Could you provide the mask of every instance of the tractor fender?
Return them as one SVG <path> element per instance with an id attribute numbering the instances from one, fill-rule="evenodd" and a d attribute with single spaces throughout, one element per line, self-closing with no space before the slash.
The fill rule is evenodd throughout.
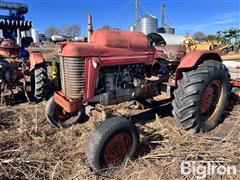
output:
<path id="1" fill-rule="evenodd" d="M 188 53 L 181 61 L 179 66 L 178 67 L 176 71 L 176 77 L 175 81 L 177 85 L 177 81 L 181 79 L 182 78 L 182 74 L 184 71 L 188 71 L 188 70 L 193 68 L 197 66 L 205 60 L 210 60 L 208 59 L 215 60 L 221 62 L 222 62 L 222 60 L 218 52 L 214 51 L 195 51 Z"/>
<path id="2" fill-rule="evenodd" d="M 33 70 L 37 64 L 40 64 L 45 62 L 44 58 L 41 52 L 36 52 L 38 51 L 34 52 L 31 52 L 30 55 L 29 59 L 30 63 L 30 70 Z"/>

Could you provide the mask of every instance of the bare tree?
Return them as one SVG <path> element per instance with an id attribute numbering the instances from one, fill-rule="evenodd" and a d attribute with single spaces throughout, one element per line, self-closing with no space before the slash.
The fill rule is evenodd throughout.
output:
<path id="1" fill-rule="evenodd" d="M 106 24 L 104 25 L 100 28 L 98 29 L 102 30 L 100 29 L 107 30 L 121 30 L 121 29 L 116 27 L 112 27 L 111 25 Z"/>
<path id="2" fill-rule="evenodd" d="M 102 28 L 99 29 L 112 30 L 113 29 L 110 25 L 106 24 L 105 26 L 104 24 Z"/>
<path id="3" fill-rule="evenodd" d="M 203 41 L 205 38 L 206 37 L 204 33 L 200 31 L 196 32 L 194 35 L 194 39 L 196 39 L 198 41 Z"/>
<path id="4" fill-rule="evenodd" d="M 58 28 L 54 26 L 51 26 L 45 30 L 45 32 L 46 36 L 50 36 L 49 37 L 53 35 L 59 35 L 60 34 L 60 30 Z"/>
<path id="5" fill-rule="evenodd" d="M 64 28 L 63 29 L 63 35 L 67 36 L 74 37 L 80 36 L 80 29 L 81 29 L 79 25 L 73 24 L 75 25 L 70 25 Z"/>
<path id="6" fill-rule="evenodd" d="M 187 30 L 185 31 L 184 32 L 184 36 L 186 36 L 186 37 L 191 35 L 191 30 Z"/>
<path id="7" fill-rule="evenodd" d="M 208 40 L 211 41 L 218 40 L 217 36 L 215 35 L 210 35 L 212 34 L 206 36 L 206 38 L 207 42 Z"/>
<path id="8" fill-rule="evenodd" d="M 114 26 L 113 30 L 122 30 L 119 28 L 115 28 Z"/>

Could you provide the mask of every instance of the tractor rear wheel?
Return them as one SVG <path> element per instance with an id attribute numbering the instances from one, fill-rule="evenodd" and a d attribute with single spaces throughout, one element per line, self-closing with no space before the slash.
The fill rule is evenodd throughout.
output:
<path id="1" fill-rule="evenodd" d="M 108 119 L 97 127 L 97 128 L 92 135 L 88 143 L 86 151 L 86 155 L 89 163 L 93 170 L 98 170 L 107 168 L 111 166 L 115 166 L 119 165 L 124 162 L 127 158 L 131 158 L 135 155 L 139 142 L 139 133 L 137 127 L 128 120 L 122 117 L 113 117 Z"/>
<path id="2" fill-rule="evenodd" d="M 45 108 L 45 116 L 46 118 L 53 127 L 57 127 L 58 128 L 62 127 L 65 128 L 70 127 L 70 126 L 79 122 L 84 119 L 83 118 L 84 114 L 82 110 L 76 111 L 78 112 L 69 113 L 64 110 L 61 106 L 56 103 L 53 96 L 48 100 L 48 101 Z"/>
<path id="3" fill-rule="evenodd" d="M 174 117 L 186 130 L 194 128 L 196 132 L 203 132 L 208 131 L 212 129 L 222 122 L 222 116 L 227 104 L 230 92 L 230 77 L 227 68 L 220 62 L 213 60 L 206 60 L 195 69 L 187 72 L 183 72 L 183 78 L 177 82 L 178 86 L 174 93 L 175 98 L 172 102 L 173 109 L 172 113 Z"/>
<path id="4" fill-rule="evenodd" d="M 49 93 L 50 95 L 49 88 L 47 91 L 48 85 L 48 77 L 46 65 L 47 64 L 43 63 L 41 64 L 37 64 L 34 70 L 33 78 L 32 79 L 33 89 L 32 87 L 33 93 L 33 95 L 36 100 L 41 100 L 48 97 L 47 96 Z"/>

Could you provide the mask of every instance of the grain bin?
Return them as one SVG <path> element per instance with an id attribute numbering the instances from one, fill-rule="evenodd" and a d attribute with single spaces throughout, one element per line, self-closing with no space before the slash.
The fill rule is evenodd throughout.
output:
<path id="1" fill-rule="evenodd" d="M 137 23 L 135 26 L 135 31 L 140 32 L 142 32 L 147 35 L 148 34 L 153 32 L 157 32 L 158 20 L 157 18 L 150 14 L 145 14 Z"/>
<path id="2" fill-rule="evenodd" d="M 38 31 L 37 29 L 31 29 L 31 33 L 33 40 L 34 43 L 38 43 L 39 42 L 39 38 Z"/>
<path id="3" fill-rule="evenodd" d="M 135 31 L 135 27 L 136 26 L 133 25 L 129 26 L 129 30 L 130 32 L 134 32 Z"/>
<path id="4" fill-rule="evenodd" d="M 161 33 L 174 34 L 175 34 L 175 28 L 172 27 L 168 25 L 164 25 L 166 26 L 163 26 L 159 28 L 158 27 L 158 32 Z"/>
<path id="5" fill-rule="evenodd" d="M 26 37 L 32 37 L 31 32 L 31 30 L 27 31 L 26 32 Z"/>

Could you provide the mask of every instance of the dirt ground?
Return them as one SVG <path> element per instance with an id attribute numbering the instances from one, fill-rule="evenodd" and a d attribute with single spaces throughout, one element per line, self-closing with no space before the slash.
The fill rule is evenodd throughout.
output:
<path id="1" fill-rule="evenodd" d="M 208 176 L 207 179 L 240 179 L 240 105 L 236 105 L 232 111 L 227 111 L 225 121 L 210 132 L 202 134 L 196 134 L 182 130 L 175 122 L 171 115 L 171 106 L 157 108 L 152 110 L 136 111 L 132 119 L 139 121 L 138 125 L 141 135 L 141 142 L 136 159 L 132 160 L 128 160 L 125 164 L 117 168 L 113 168 L 103 172 L 92 172 L 88 165 L 85 154 L 85 146 L 92 132 L 99 122 L 92 119 L 83 124 L 78 124 L 66 129 L 57 130 L 51 127 L 44 117 L 44 108 L 46 101 L 36 105 L 24 104 L 11 107 L 0 107 L 0 179 L 54 179 L 58 180 L 65 179 L 129 179 L 197 179 L 193 175 L 187 176 L 180 175 L 180 163 L 183 161 L 194 161 L 198 162 L 211 161 L 219 161 L 227 165 L 235 165 L 237 168 L 237 175 L 231 176 L 222 176 L 218 175 Z M 117 108 L 119 114 L 126 114 L 127 110 L 124 104 Z"/>

